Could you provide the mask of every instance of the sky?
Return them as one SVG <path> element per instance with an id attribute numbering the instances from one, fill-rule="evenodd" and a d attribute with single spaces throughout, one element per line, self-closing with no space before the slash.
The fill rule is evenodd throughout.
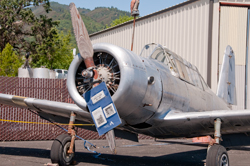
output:
<path id="1" fill-rule="evenodd" d="M 50 0 L 56 2 L 57 2 L 61 4 L 65 4 L 68 5 L 72 2 L 75 3 L 76 7 L 79 7 L 93 10 L 96 7 L 110 7 L 112 6 L 124 11 L 130 11 L 130 4 L 131 0 Z M 144 16 L 158 11 L 169 7 L 183 2 L 187 0 L 140 0 L 139 10 L 140 12 L 140 16 Z"/>

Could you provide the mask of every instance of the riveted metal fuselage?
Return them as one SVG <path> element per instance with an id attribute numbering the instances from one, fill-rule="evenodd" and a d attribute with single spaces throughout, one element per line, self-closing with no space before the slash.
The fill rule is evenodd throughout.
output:
<path id="1" fill-rule="evenodd" d="M 183 120 L 178 121 L 178 120 L 173 121 L 170 117 L 172 114 L 177 115 L 178 113 L 199 112 L 217 110 L 227 110 L 229 109 L 227 105 L 222 99 L 218 97 L 208 88 L 200 88 L 171 74 L 169 67 L 165 64 L 154 59 L 141 57 L 126 49 L 107 43 L 100 43 L 93 46 L 95 53 L 99 52 L 106 53 L 113 56 L 118 63 L 121 72 L 121 76 L 119 86 L 112 98 L 116 106 L 120 116 L 125 123 L 124 128 L 135 132 L 142 133 L 156 137 L 174 137 L 202 135 L 202 132 L 207 133 L 213 133 L 213 121 L 204 123 L 200 120 L 191 120 L 187 117 Z M 86 104 L 82 96 L 75 94 L 77 93 L 74 86 L 75 82 L 71 80 L 72 78 L 68 76 L 68 86 L 71 96 L 77 105 L 86 111 Z M 80 56 L 71 63 L 78 65 L 82 60 Z M 69 75 L 74 74 L 74 71 L 69 70 Z"/>
<path id="2" fill-rule="evenodd" d="M 172 75 L 167 65 L 150 58 L 145 58 L 138 56 L 132 52 L 123 48 L 109 44 L 102 43 L 94 45 L 95 52 L 106 52 L 112 55 L 118 61 L 121 72 L 121 81 L 117 92 L 112 96 L 120 116 L 127 124 L 124 128 L 149 135 L 156 136 L 170 137 L 184 135 L 196 135 L 191 133 L 194 131 L 199 132 L 199 127 L 190 127 L 191 122 L 187 125 L 187 129 L 183 128 L 183 124 L 179 124 L 179 129 L 178 124 L 174 124 L 167 120 L 168 115 L 175 113 L 188 112 L 197 112 L 213 110 L 225 110 L 229 109 L 224 101 L 216 96 L 209 88 L 202 89 L 177 77 Z M 153 82 L 149 84 L 149 78 L 151 77 L 155 78 Z M 213 124 L 205 124 L 205 126 L 209 126 Z"/>

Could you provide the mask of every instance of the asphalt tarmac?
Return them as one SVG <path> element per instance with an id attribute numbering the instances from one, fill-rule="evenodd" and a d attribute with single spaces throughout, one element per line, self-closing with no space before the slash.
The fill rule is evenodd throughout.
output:
<path id="1" fill-rule="evenodd" d="M 113 155 L 107 146 L 108 144 L 106 140 L 89 140 L 98 147 L 94 150 L 102 154 L 97 158 L 95 158 L 92 153 L 83 148 L 83 141 L 76 141 L 76 151 L 74 160 L 75 160 L 77 166 L 97 166 L 101 165 L 114 166 L 159 166 L 163 165 L 170 166 L 204 166 L 206 161 L 206 149 L 207 145 L 192 143 L 190 139 L 173 139 L 169 140 L 142 140 L 138 143 L 125 140 L 117 140 L 117 155 Z M 43 166 L 50 162 L 50 149 L 53 141 L 28 141 L 24 142 L 0 142 L 0 166 Z M 240 148 L 236 148 L 228 151 L 231 166 L 250 166 L 250 147 L 242 147 Z"/>

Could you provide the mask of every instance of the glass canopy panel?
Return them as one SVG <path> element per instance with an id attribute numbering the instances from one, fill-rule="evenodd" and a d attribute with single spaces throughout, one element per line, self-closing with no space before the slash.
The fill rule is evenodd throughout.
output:
<path id="1" fill-rule="evenodd" d="M 150 44 L 148 44 L 144 46 L 140 54 L 141 57 L 145 57 L 146 58 L 150 57 L 150 56 L 156 48 L 157 46 L 158 48 L 158 44 L 152 43 Z"/>

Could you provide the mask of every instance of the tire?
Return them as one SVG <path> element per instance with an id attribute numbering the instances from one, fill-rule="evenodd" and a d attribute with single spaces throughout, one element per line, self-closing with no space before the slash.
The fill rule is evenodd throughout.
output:
<path id="1" fill-rule="evenodd" d="M 70 165 L 73 161 L 75 151 L 75 146 L 74 144 L 73 151 L 74 153 L 72 154 L 67 154 L 67 152 L 70 146 L 71 138 L 70 136 L 66 134 L 61 134 L 63 135 L 58 136 L 54 141 L 52 145 L 50 155 L 52 163 L 58 163 L 59 165 L 60 166 L 66 166 Z"/>
<path id="2" fill-rule="evenodd" d="M 228 154 L 226 150 L 223 146 L 219 145 L 214 145 L 212 146 L 211 146 L 207 153 L 206 162 L 206 166 L 229 166 L 229 159 Z"/>

